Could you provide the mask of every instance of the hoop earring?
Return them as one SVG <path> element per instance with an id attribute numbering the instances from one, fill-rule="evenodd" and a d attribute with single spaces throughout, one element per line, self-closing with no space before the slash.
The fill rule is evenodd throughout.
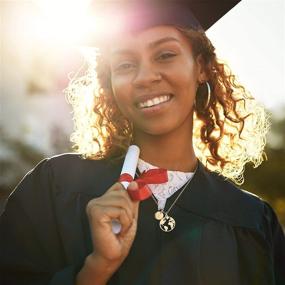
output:
<path id="1" fill-rule="evenodd" d="M 209 106 L 211 95 L 211 88 L 209 83 L 208 82 L 207 80 L 200 85 L 199 86 L 197 90 L 196 95 L 195 105 L 196 109 L 201 109 L 199 110 L 207 109 Z M 201 97 L 206 97 L 206 101 L 205 99 L 202 100 Z M 206 103 L 201 103 L 201 101 L 204 101 Z M 207 93 L 206 94 L 206 95 L 203 94 Z"/>
<path id="2" fill-rule="evenodd" d="M 207 80 L 205 83 L 207 87 L 207 99 L 206 104 L 204 108 L 207 108 L 209 104 L 210 100 L 211 93 L 211 89 L 209 84 Z"/>

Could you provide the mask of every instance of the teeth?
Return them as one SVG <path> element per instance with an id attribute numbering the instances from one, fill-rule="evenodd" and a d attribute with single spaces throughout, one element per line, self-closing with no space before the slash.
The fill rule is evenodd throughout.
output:
<path id="1" fill-rule="evenodd" d="M 171 98 L 170 97 L 169 95 L 163 95 L 165 96 L 156 97 L 152 99 L 148 100 L 144 102 L 139 103 L 138 106 L 140 108 L 145 108 L 154 106 L 167 101 Z"/>

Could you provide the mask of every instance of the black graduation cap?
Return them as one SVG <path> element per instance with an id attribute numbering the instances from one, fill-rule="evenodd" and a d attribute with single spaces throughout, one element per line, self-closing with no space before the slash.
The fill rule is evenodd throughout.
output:
<path id="1" fill-rule="evenodd" d="M 159 25 L 176 25 L 181 27 L 207 30 L 209 28 L 230 10 L 241 0 L 93 0 L 91 8 L 95 13 L 99 11 L 103 15 L 111 15 L 120 19 L 123 23 L 122 27 L 123 31 L 133 31 Z M 106 25 L 106 33 L 110 27 Z M 112 25 L 111 20 L 109 25 Z"/>

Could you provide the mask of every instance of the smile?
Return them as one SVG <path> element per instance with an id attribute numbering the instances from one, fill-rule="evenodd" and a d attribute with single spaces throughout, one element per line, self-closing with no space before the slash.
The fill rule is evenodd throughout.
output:
<path id="1" fill-rule="evenodd" d="M 167 102 L 171 99 L 171 96 L 169 95 L 162 95 L 164 96 L 159 96 L 139 103 L 138 102 L 137 107 L 141 109 L 143 108 L 147 108 L 151 107 Z"/>

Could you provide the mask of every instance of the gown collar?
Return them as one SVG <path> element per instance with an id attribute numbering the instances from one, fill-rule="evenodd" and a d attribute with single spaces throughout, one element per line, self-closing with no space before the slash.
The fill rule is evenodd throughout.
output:
<path id="1" fill-rule="evenodd" d="M 262 224 L 262 220 L 264 209 L 264 203 L 259 197 L 246 191 L 241 190 L 234 184 L 221 175 L 217 173 L 210 171 L 198 160 L 197 168 L 190 182 L 184 192 L 176 203 L 176 206 L 190 213 L 198 215 L 207 218 L 220 221 L 228 224 L 234 226 L 256 229 Z M 122 161 L 117 167 L 116 171 L 112 172 L 112 176 L 117 180 L 123 163 Z M 168 199 L 167 202 L 166 209 L 175 200 L 180 191 L 178 191 Z M 148 200 L 141 202 L 146 204 Z"/>
<path id="2" fill-rule="evenodd" d="M 185 192 L 177 202 L 177 206 L 190 212 L 209 218 L 227 223 L 234 226 L 238 226 L 256 229 L 262 222 L 261 220 L 264 206 L 260 198 L 255 195 L 240 189 L 238 187 L 221 175 L 210 171 L 199 161 L 198 163 L 197 169 Z"/>
<path id="3" fill-rule="evenodd" d="M 168 181 L 166 183 L 158 184 L 150 184 L 148 185 L 153 194 L 157 200 L 158 204 L 158 210 L 161 210 L 165 208 L 166 202 L 166 201 L 187 183 L 193 177 L 194 173 L 195 172 L 189 172 L 175 171 L 167 170 Z M 154 169 L 159 168 L 141 159 L 139 159 L 138 165 L 138 169 L 140 173 L 147 171 L 151 169 Z"/>

